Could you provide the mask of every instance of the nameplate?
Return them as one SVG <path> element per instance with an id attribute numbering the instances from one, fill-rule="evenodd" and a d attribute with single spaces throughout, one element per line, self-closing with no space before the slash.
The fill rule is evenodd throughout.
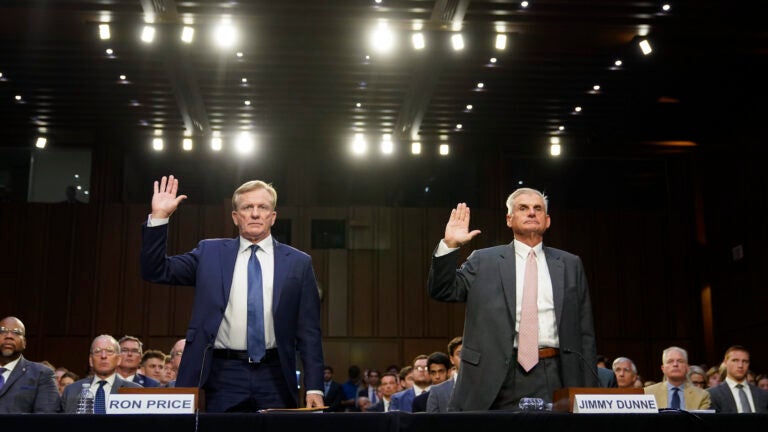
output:
<path id="1" fill-rule="evenodd" d="M 106 414 L 195 414 L 195 394 L 114 394 L 110 396 L 106 409 Z"/>
<path id="2" fill-rule="evenodd" d="M 592 413 L 596 414 L 613 413 L 658 413 L 658 407 L 654 396 L 649 394 L 576 394 L 574 402 L 573 413 Z"/>

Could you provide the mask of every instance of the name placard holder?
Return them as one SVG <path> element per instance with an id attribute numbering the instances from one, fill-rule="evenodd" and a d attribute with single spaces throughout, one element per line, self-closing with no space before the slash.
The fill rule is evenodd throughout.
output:
<path id="1" fill-rule="evenodd" d="M 107 414 L 193 414 L 204 406 L 203 393 L 199 388 L 128 388 L 124 387 L 119 389 L 119 394 L 112 394 L 107 403 L 106 410 Z"/>
<path id="2" fill-rule="evenodd" d="M 577 394 L 575 397 L 573 411 L 575 413 L 599 414 L 614 413 L 658 413 L 658 407 L 654 396 L 647 394 Z"/>
<path id="3" fill-rule="evenodd" d="M 194 395 L 188 394 L 117 394 L 111 396 L 107 402 L 106 413 L 109 414 L 194 414 L 195 410 Z"/>

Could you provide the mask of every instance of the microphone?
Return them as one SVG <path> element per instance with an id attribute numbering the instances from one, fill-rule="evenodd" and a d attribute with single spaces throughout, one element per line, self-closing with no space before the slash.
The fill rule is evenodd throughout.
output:
<path id="1" fill-rule="evenodd" d="M 600 379 L 597 373 L 595 365 L 590 365 L 579 351 L 572 350 L 568 348 L 560 347 L 560 350 L 566 353 L 573 354 L 577 355 L 581 361 L 592 374 L 596 379 L 598 386 L 600 386 Z"/>
<path id="2" fill-rule="evenodd" d="M 199 376 L 197 388 L 201 388 L 202 383 L 203 373 L 205 365 L 205 361 L 207 353 L 207 351 L 211 349 L 214 346 L 211 343 L 207 344 L 204 350 L 202 358 L 201 368 Z"/>

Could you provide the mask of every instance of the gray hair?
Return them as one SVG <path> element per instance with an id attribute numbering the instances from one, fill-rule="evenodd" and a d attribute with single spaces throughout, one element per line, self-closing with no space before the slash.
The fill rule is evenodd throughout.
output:
<path id="1" fill-rule="evenodd" d="M 513 208 L 514 200 L 521 195 L 526 194 L 531 194 L 539 196 L 543 200 L 545 209 L 545 213 L 549 214 L 548 213 L 548 197 L 544 194 L 536 189 L 528 188 L 519 188 L 509 195 L 506 201 L 506 206 L 508 210 L 508 214 L 512 214 Z"/>
<path id="2" fill-rule="evenodd" d="M 639 374 L 636 366 L 634 362 L 630 359 L 626 357 L 618 357 L 613 361 L 612 366 L 612 370 L 616 371 L 615 370 L 618 364 L 621 363 L 625 362 L 629 362 L 632 371 L 635 375 Z"/>
<path id="3" fill-rule="evenodd" d="M 102 339 L 106 339 L 113 345 L 116 354 L 120 354 L 121 353 L 121 349 L 119 343 L 113 336 L 106 334 L 102 334 L 93 339 L 90 349 L 91 353 L 93 350 L 93 346 L 97 340 Z"/>
<path id="4" fill-rule="evenodd" d="M 668 353 L 672 351 L 677 351 L 682 354 L 682 355 L 687 364 L 688 362 L 688 355 L 686 350 L 682 348 L 674 346 L 668 348 L 663 351 L 662 360 L 662 364 L 666 364 Z"/>
<path id="5" fill-rule="evenodd" d="M 239 196 L 245 193 L 260 189 L 264 189 L 269 193 L 271 200 L 272 210 L 276 209 L 277 199 L 277 193 L 272 185 L 260 180 L 252 180 L 243 184 L 234 191 L 232 198 L 232 205 L 233 211 L 237 211 Z"/>

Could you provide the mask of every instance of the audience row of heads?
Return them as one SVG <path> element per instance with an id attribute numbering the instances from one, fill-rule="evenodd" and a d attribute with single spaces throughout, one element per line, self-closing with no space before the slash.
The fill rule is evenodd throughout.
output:
<path id="1" fill-rule="evenodd" d="M 106 378 L 116 373 L 124 379 L 140 382 L 135 376 L 139 376 L 141 380 L 148 378 L 157 382 L 158 386 L 165 386 L 175 380 L 182 356 L 185 343 L 185 339 L 180 339 L 172 346 L 169 355 L 157 349 L 144 350 L 144 344 L 135 336 L 126 335 L 117 340 L 112 335 L 103 334 L 94 338 L 90 346 L 88 358 L 88 375 L 95 375 L 102 378 Z M 61 394 L 65 387 L 79 379 L 78 375 L 64 367 L 54 368 L 49 362 L 42 362 L 54 370 L 54 375 Z"/>
<path id="2" fill-rule="evenodd" d="M 697 365 L 690 365 L 687 350 L 674 346 L 665 349 L 662 354 L 661 370 L 665 381 L 688 382 L 692 385 L 704 389 L 717 386 L 728 378 L 738 382 L 746 381 L 768 391 L 768 374 L 757 375 L 749 369 L 750 359 L 749 351 L 744 347 L 737 344 L 728 348 L 720 365 L 708 368 Z M 650 381 L 643 381 L 634 362 L 628 357 L 618 357 L 612 362 L 611 367 L 615 375 L 617 387 L 623 388 L 632 387 L 646 387 L 656 382 Z M 607 358 L 598 355 L 598 366 L 607 367 Z"/>

